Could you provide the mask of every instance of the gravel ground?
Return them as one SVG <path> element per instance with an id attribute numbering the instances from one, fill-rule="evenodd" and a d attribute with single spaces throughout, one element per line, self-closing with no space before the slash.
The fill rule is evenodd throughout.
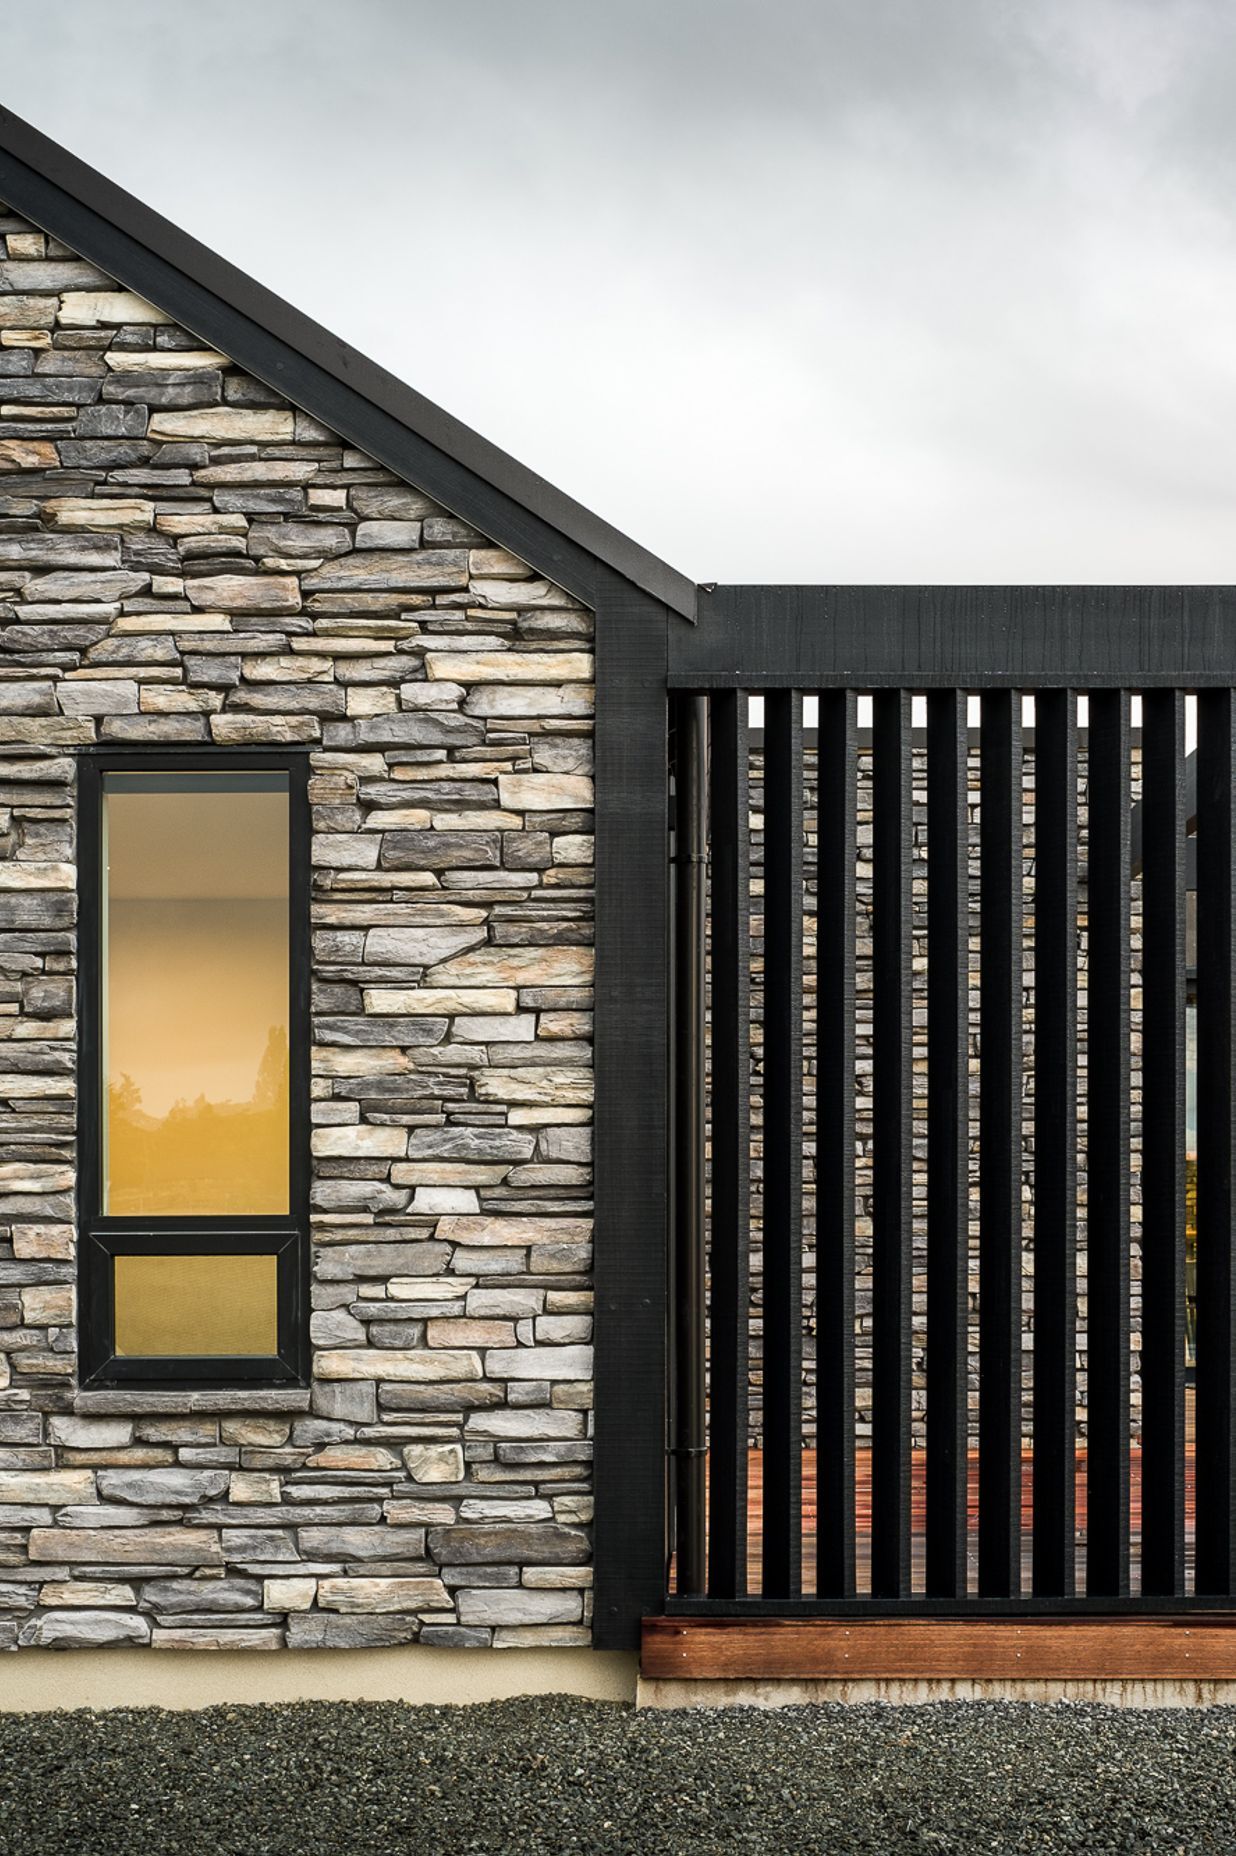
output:
<path id="1" fill-rule="evenodd" d="M 913 1709 L 878 1706 L 635 1714 L 631 1707 L 554 1698 L 452 1708 L 363 1703 L 221 1708 L 189 1714 L 136 1709 L 0 1717 L 0 1851 L 8 1856 L 289 1856 L 558 1856 L 565 1852 L 777 1853 L 1084 1852 L 1089 1856 L 1236 1851 L 1236 1709 L 1138 1713 L 1083 1706 L 960 1704 Z"/>

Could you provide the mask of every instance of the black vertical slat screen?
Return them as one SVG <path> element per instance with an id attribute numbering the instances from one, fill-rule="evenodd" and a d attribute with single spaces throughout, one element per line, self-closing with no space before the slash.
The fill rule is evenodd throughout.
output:
<path id="1" fill-rule="evenodd" d="M 1197 1173 L 1196 1574 L 1187 1574 L 1185 1309 L 1186 827 L 1192 802 L 1182 690 L 1144 691 L 1139 732 L 1129 689 L 1090 689 L 1084 746 L 1075 687 L 1036 690 L 1033 747 L 1022 736 L 1022 691 L 984 689 L 975 765 L 964 689 L 928 690 L 925 736 L 914 737 L 909 690 L 875 690 L 868 751 L 854 689 L 820 690 L 815 821 L 814 1238 L 804 1234 L 804 860 L 807 855 L 802 695 L 770 689 L 765 702 L 762 902 L 752 900 L 747 693 L 721 689 L 711 695 L 709 1505 L 707 1605 L 963 1610 L 975 1599 L 1066 1610 L 1077 1595 L 1078 1453 L 1083 1453 L 1085 1601 L 1236 1600 L 1236 691 L 1206 688 L 1197 698 Z M 762 1353 L 753 1349 L 751 984 L 762 984 Z M 815 1264 L 815 1481 L 804 1492 L 804 1245 Z M 860 1217 L 870 1210 L 870 1444 L 858 1430 Z M 762 1374 L 762 1521 L 748 1486 L 752 1374 Z M 860 1182 L 859 1067 L 870 1048 L 870 1141 Z M 978 1576 L 971 1590 L 969 1445 L 977 1440 Z M 1088 1345 L 1084 1436 L 1076 1423 L 1078 1327 Z M 871 1045 L 858 1047 L 858 980 L 871 976 Z M 1134 1436 L 1133 1342 L 1140 1327 L 1141 1433 Z M 977 1356 L 970 1355 L 971 1237 L 977 1266 Z M 924 919 L 914 916 L 918 837 L 925 847 Z M 971 1053 L 971 964 L 978 957 L 977 1065 Z M 751 910 L 763 908 L 763 963 L 753 962 Z M 977 1437 L 970 1433 L 969 1371 L 978 1358 Z M 1140 1314 L 1134 1322 L 1133 1236 L 1141 1240 Z M 977 799 L 977 897 L 971 895 L 971 812 Z M 925 1055 L 926 1096 L 916 1109 L 913 1061 Z M 760 1576 L 747 1567 L 750 1527 L 759 1526 Z M 925 816 L 915 818 L 915 767 L 925 779 Z M 913 1299 L 925 1287 L 925 1350 Z M 1086 1309 L 1080 1304 L 1079 1247 L 1084 1232 Z M 970 1126 L 971 1071 L 977 1068 L 977 1128 Z M 1030 991 L 1022 946 L 1033 935 Z M 1027 1145 L 1022 1101 L 1034 1103 Z M 870 852 L 859 836 L 869 806 Z"/>
<path id="2" fill-rule="evenodd" d="M 1143 694 L 1143 770 L 1142 1307 L 1142 1592 L 1154 1596 L 1180 1595 L 1184 1589 L 1184 1159 L 1185 899 L 1184 695 L 1176 690 L 1153 690 Z"/>
<path id="3" fill-rule="evenodd" d="M 820 692 L 818 729 L 816 1158 L 818 1335 L 817 1358 L 817 1594 L 847 1598 L 855 1592 L 855 1086 L 857 791 L 857 697 L 851 689 Z"/>
<path id="4" fill-rule="evenodd" d="M 1232 1370 L 1236 1339 L 1233 1166 L 1236 1161 L 1233 1072 L 1236 1055 L 1236 857 L 1232 841 L 1236 825 L 1236 701 L 1230 689 L 1201 692 L 1198 697 L 1197 796 L 1197 1137 L 1196 1540 L 1195 1591 L 1205 1595 L 1231 1594 L 1236 1573 L 1236 1387 Z"/>
<path id="5" fill-rule="evenodd" d="M 711 701 L 711 1087 L 710 1408 L 708 1593 L 733 1599 L 747 1589 L 749 1307 L 750 1079 L 749 1008 L 750 940 L 748 697 L 744 691 L 724 691 Z"/>
<path id="6" fill-rule="evenodd" d="M 872 1247 L 872 1594 L 878 1597 L 901 1597 L 910 1592 L 911 1561 L 912 1068 L 911 699 L 909 692 L 880 690 L 873 697 L 873 880 L 872 953 L 873 972 Z"/>
<path id="7" fill-rule="evenodd" d="M 1130 1464 L 1130 852 L 1131 770 L 1130 700 L 1127 691 L 1095 691 L 1089 696 L 1088 777 L 1087 1267 L 1088 1400 L 1086 1588 L 1088 1596 L 1126 1596 L 1129 1591 Z"/>
<path id="8" fill-rule="evenodd" d="M 967 1459 L 968 1147 L 968 1013 L 969 1007 L 967 698 L 963 691 L 932 691 L 927 698 L 928 993 L 927 1014 L 927 1235 L 926 1592 L 952 1598 L 966 1592 Z"/>
<path id="9" fill-rule="evenodd" d="M 983 694 L 981 715 L 980 896 L 981 965 L 980 986 L 979 1592 L 986 1596 L 1014 1596 L 1020 1592 L 1021 1378 L 1022 914 L 1022 740 L 1020 692 L 1003 690 Z"/>
<path id="10" fill-rule="evenodd" d="M 1076 696 L 1071 690 L 1050 690 L 1037 694 L 1035 712 L 1035 917 L 1033 1475 L 1033 1591 L 1038 1596 L 1071 1595 L 1075 1589 L 1074 1542 L 1076 1447 L 1075 1437 L 1077 1057 L 1077 757 Z"/>
<path id="11" fill-rule="evenodd" d="M 764 1108 L 763 1163 L 764 1385 L 763 1592 L 769 1597 L 796 1598 L 801 1591 L 802 1161 L 802 1065 L 803 803 L 802 704 L 799 692 L 778 690 L 766 697 L 764 828 Z"/>

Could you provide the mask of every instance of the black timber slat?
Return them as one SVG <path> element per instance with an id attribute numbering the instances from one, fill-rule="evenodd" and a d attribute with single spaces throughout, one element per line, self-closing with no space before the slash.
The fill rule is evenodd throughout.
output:
<path id="1" fill-rule="evenodd" d="M 1230 1595 L 1236 1588 L 1236 1391 L 1232 1354 L 1236 1343 L 1236 1270 L 1232 1256 L 1236 1233 L 1233 1167 L 1236 1162 L 1236 1115 L 1232 1068 L 1236 1057 L 1236 857 L 1234 853 L 1236 766 L 1236 699 L 1230 689 L 1204 692 L 1198 697 L 1197 807 L 1197 1132 L 1196 1544 L 1195 1591 L 1208 1595 Z"/>
<path id="2" fill-rule="evenodd" d="M 1230 684 L 1236 653 L 1236 586 L 861 586 L 722 586 L 700 588 L 697 627 L 677 627 L 671 635 L 670 682 L 702 687 L 736 681 L 755 689 L 797 682 L 804 686 L 993 688 L 1206 686 Z"/>
<path id="3" fill-rule="evenodd" d="M 1022 772 L 1021 697 L 1015 690 L 984 694 L 981 719 L 980 902 L 981 968 L 980 987 L 979 1592 L 986 1597 L 1010 1597 L 1020 1592 L 1021 1243 L 1022 1051 Z"/>
<path id="4" fill-rule="evenodd" d="M 911 1545 L 912 1084 L 911 956 L 912 944 L 911 834 L 912 822 L 911 697 L 908 691 L 879 691 L 873 698 L 873 867 L 872 938 L 873 1029 L 872 1210 L 873 1237 L 872 1394 L 872 1593 L 880 1597 L 900 1596 L 910 1590 Z"/>
<path id="5" fill-rule="evenodd" d="M 1088 799 L 1087 1184 L 1088 1405 L 1086 1595 L 1125 1597 L 1129 1591 L 1130 1464 L 1130 830 L 1131 762 L 1130 699 L 1127 691 L 1103 691 L 1090 695 L 1087 755 Z"/>
<path id="6" fill-rule="evenodd" d="M 928 885 L 927 1122 L 926 1591 L 934 1595 L 961 1595 L 966 1591 L 968 1207 L 968 1008 L 969 1000 L 967 698 L 964 691 L 932 691 L 927 698 L 927 855 Z"/>
<path id="7" fill-rule="evenodd" d="M 711 702 L 711 1149 L 709 1539 L 708 1589 L 711 1596 L 732 1598 L 745 1592 L 747 1579 L 748 1381 L 749 1368 L 750 1010 L 749 753 L 746 692 L 720 692 Z"/>
<path id="8" fill-rule="evenodd" d="M 1033 1457 L 1032 1589 L 1039 1595 L 1070 1595 L 1075 1587 L 1074 1531 L 1076 1455 L 1075 1378 L 1076 1319 L 1077 975 L 1077 755 L 1076 697 L 1068 690 L 1052 690 L 1037 694 L 1034 763 L 1035 798 L 1034 1219 Z"/>
<path id="9" fill-rule="evenodd" d="M 1178 690 L 1146 692 L 1143 697 L 1143 1023 L 1142 1058 L 1143 1148 L 1142 1173 L 1142 1593 L 1160 1596 L 1184 1592 L 1184 1286 L 1185 1200 L 1184 1147 L 1185 911 L 1184 695 Z"/>
<path id="10" fill-rule="evenodd" d="M 764 1179 L 763 1202 L 764 1314 L 763 1355 L 764 1397 L 763 1589 L 765 1597 L 796 1597 L 801 1589 L 802 1159 L 802 1057 L 803 809 L 802 700 L 797 690 L 772 692 L 766 702 L 764 821 Z"/>
<path id="11" fill-rule="evenodd" d="M 820 693 L 818 732 L 816 1158 L 818 1326 L 817 1361 L 817 1592 L 845 1598 L 855 1592 L 855 1089 L 855 973 L 857 833 L 857 698 L 852 689 Z"/>

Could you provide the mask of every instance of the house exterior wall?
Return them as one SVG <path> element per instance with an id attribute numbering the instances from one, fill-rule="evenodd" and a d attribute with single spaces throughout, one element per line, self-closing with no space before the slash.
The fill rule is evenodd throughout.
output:
<path id="1" fill-rule="evenodd" d="M 586 1644 L 589 1640 L 591 1395 L 592 616 L 579 604 L 35 228 L 0 206 L 0 1194 L 0 1646 L 128 1644 L 252 1647 Z M 75 1342 L 75 764 L 84 749 L 139 744 L 301 747 L 309 756 L 313 828 L 312 1381 L 305 1391 L 81 1392 Z"/>

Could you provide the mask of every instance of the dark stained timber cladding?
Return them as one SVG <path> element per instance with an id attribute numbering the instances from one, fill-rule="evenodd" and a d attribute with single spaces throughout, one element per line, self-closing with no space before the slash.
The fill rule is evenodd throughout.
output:
<path id="1" fill-rule="evenodd" d="M 1227 686 L 1236 656 L 1236 587 L 1024 586 L 1020 587 L 872 586 L 761 587 L 722 586 L 700 589 L 698 627 L 677 627 L 671 638 L 671 683 L 701 687 L 740 681 L 752 689 L 798 682 L 802 686 L 992 688 Z"/>
<path id="2" fill-rule="evenodd" d="M 1012 1596 L 1020 1592 L 1021 1191 L 1022 976 L 1022 755 L 1020 693 L 1001 691 L 983 695 L 981 725 L 981 990 L 980 994 L 979 1591 L 984 1596 Z"/>
<path id="3" fill-rule="evenodd" d="M 857 697 L 853 690 L 820 692 L 818 734 L 816 1164 L 818 1336 L 817 1371 L 817 1589 L 822 1596 L 848 1597 L 855 1591 L 855 1090 L 855 989 L 857 825 Z"/>
<path id="4" fill-rule="evenodd" d="M 1184 1158 L 1185 904 L 1184 695 L 1175 690 L 1146 692 L 1143 697 L 1143 977 L 1142 1476 L 1142 1591 L 1150 1596 L 1175 1595 L 1184 1590 L 1184 1307 L 1185 1185 Z"/>
<path id="5" fill-rule="evenodd" d="M 1088 748 L 1088 911 L 1089 916 L 1087 1226 L 1088 1258 L 1088 1403 L 1086 1592 L 1089 1596 L 1126 1596 L 1129 1591 L 1130 1459 L 1130 824 L 1131 768 L 1130 699 L 1127 691 L 1103 691 L 1090 696 Z"/>
<path id="6" fill-rule="evenodd" d="M 764 1079 L 764 1403 L 765 1415 L 763 1550 L 763 1589 L 766 1597 L 798 1597 L 801 1584 L 802 1136 L 802 855 L 803 817 L 802 702 L 797 690 L 771 693 L 766 706 L 765 767 Z"/>
<path id="7" fill-rule="evenodd" d="M 721 1598 L 745 1592 L 747 1577 L 747 1425 L 749 1357 L 750 1031 L 750 907 L 747 695 L 734 690 L 712 698 L 711 845 L 712 1198 L 711 1202 L 710 1309 L 709 1592 Z"/>
<path id="8" fill-rule="evenodd" d="M 1076 697 L 1071 691 L 1044 691 L 1036 697 L 1035 776 L 1035 1033 L 1034 1154 L 1033 1587 L 1036 1593 L 1066 1595 L 1074 1591 L 1076 1271 L 1077 871 L 1077 752 Z"/>
<path id="9" fill-rule="evenodd" d="M 1231 689 L 1203 692 L 1198 701 L 1197 795 L 1197 1194 L 1196 1538 L 1196 1592 L 1207 1595 L 1231 1595 L 1236 1587 L 1236 1391 L 1232 1349 L 1236 1340 L 1233 1167 L 1236 1157 L 1233 1063 L 1236 1058 L 1236 857 L 1234 853 L 1236 766 L 1236 700 Z"/>
<path id="10" fill-rule="evenodd" d="M 911 1555 L 911 1358 L 912 1239 L 911 814 L 912 810 L 911 699 L 908 691 L 879 691 L 873 699 L 873 1141 L 872 1210 L 873 1236 L 872 1396 L 872 1593 L 878 1597 L 900 1596 L 909 1591 Z"/>
<path id="11" fill-rule="evenodd" d="M 966 1589 L 968 1201 L 968 1013 L 969 991 L 967 721 L 965 692 L 932 691 L 927 698 L 928 973 L 927 1236 L 927 1389 L 926 1590 L 933 1595 L 963 1595 Z"/>
<path id="12" fill-rule="evenodd" d="M 664 694 L 667 612 L 614 582 L 601 602 L 597 627 L 597 838 L 598 880 L 596 1038 L 597 1081 L 596 1602 L 594 1641 L 599 1648 L 631 1648 L 638 1643 L 640 1617 L 663 1603 L 666 1565 L 665 1508 L 667 1146 L 668 892 L 667 701 Z"/>

